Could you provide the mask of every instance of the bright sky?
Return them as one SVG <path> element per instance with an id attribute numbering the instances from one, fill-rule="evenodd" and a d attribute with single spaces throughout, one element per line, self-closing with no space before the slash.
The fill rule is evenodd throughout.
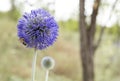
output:
<path id="1" fill-rule="evenodd" d="M 0 0 L 0 11 L 8 11 L 9 10 L 11 5 L 10 4 L 9 0 Z"/>
<path id="2" fill-rule="evenodd" d="M 59 19 L 63 18 L 67 18 L 66 19 L 70 17 L 71 16 L 73 12 L 77 11 L 79 2 L 79 0 L 56 0 L 55 7 L 56 13 L 55 13 L 57 18 Z M 62 17 L 63 16 L 65 17 Z"/>
<path id="3" fill-rule="evenodd" d="M 75 13 L 77 10 L 78 12 L 78 8 L 79 0 L 41 0 L 43 1 L 42 4 L 47 4 L 49 2 L 55 2 L 55 5 L 54 6 L 50 6 L 51 9 L 55 9 L 55 18 L 58 20 L 65 20 L 69 19 L 71 15 L 76 14 L 79 12 Z M 106 25 L 104 24 L 108 23 L 107 25 L 109 26 L 113 24 L 115 22 L 116 18 L 113 16 L 111 20 L 109 20 L 109 22 L 105 22 L 108 21 L 108 18 L 110 12 L 110 8 L 107 7 L 107 10 L 104 11 L 104 13 L 100 11 L 100 15 L 98 15 L 98 23 L 103 24 L 101 25 Z M 9 10 L 11 6 L 9 1 L 11 0 L 0 0 L 0 11 L 7 11 Z M 27 2 L 31 4 L 35 4 L 35 6 L 33 6 L 32 7 L 28 4 L 25 5 L 24 11 L 30 11 L 32 9 L 37 8 L 35 7 L 37 5 L 34 3 L 38 0 L 18 0 L 16 1 L 23 2 Z M 86 10 L 85 14 L 89 16 L 90 14 L 91 16 L 92 11 L 93 1 L 95 0 L 86 0 Z M 113 4 L 115 0 L 106 0 L 109 4 Z"/>

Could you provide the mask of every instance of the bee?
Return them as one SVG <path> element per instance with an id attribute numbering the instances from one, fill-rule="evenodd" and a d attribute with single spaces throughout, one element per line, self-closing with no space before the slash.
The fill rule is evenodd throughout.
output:
<path id="1" fill-rule="evenodd" d="M 20 38 L 19 40 L 22 44 L 26 46 L 27 45 L 24 39 L 25 38 Z"/>

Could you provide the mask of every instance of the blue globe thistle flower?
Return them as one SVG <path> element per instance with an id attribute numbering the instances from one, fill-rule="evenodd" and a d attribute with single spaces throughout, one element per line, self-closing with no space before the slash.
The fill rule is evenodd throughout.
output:
<path id="1" fill-rule="evenodd" d="M 18 32 L 18 36 L 21 42 L 28 47 L 42 50 L 43 49 L 53 44 L 56 39 L 58 35 L 58 27 L 57 23 L 54 19 L 48 12 L 43 9 L 38 9 L 36 10 L 31 10 L 31 12 L 29 13 L 25 13 L 22 18 L 20 18 L 18 23 L 17 26 Z"/>

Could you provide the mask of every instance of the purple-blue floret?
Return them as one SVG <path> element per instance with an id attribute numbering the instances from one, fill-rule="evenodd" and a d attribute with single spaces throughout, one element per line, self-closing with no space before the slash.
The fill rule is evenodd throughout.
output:
<path id="1" fill-rule="evenodd" d="M 42 50 L 43 49 L 53 44 L 55 41 L 58 35 L 58 25 L 54 18 L 54 17 L 51 16 L 46 10 L 42 9 L 38 9 L 36 10 L 31 10 L 31 12 L 29 13 L 25 13 L 22 17 L 21 19 L 20 17 L 18 24 L 17 23 L 18 35 L 19 39 L 23 39 L 22 40 L 27 47 L 38 49 Z"/>

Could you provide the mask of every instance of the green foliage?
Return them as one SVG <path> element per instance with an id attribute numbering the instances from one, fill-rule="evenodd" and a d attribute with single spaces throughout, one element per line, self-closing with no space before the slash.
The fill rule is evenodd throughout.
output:
<path id="1" fill-rule="evenodd" d="M 15 21 L 18 20 L 19 16 L 20 18 L 20 11 L 16 9 L 8 12 L 10 18 Z"/>
<path id="2" fill-rule="evenodd" d="M 120 39 L 120 28 L 118 24 L 114 25 L 113 27 L 109 28 L 107 28 L 107 33 L 113 36 L 114 40 L 115 41 L 119 41 Z"/>
<path id="3" fill-rule="evenodd" d="M 78 21 L 76 20 L 70 19 L 67 21 L 60 21 L 59 24 L 61 28 L 66 29 L 72 31 L 78 31 Z"/>
<path id="4" fill-rule="evenodd" d="M 7 17 L 8 19 L 8 15 L 9 16 L 7 12 L 0 12 L 0 18 L 2 18 L 2 19 Z"/>
<path id="5" fill-rule="evenodd" d="M 107 29 L 108 34 L 115 35 L 119 33 L 117 32 L 119 28 L 119 27 L 115 25 L 115 26 L 108 28 Z"/>

